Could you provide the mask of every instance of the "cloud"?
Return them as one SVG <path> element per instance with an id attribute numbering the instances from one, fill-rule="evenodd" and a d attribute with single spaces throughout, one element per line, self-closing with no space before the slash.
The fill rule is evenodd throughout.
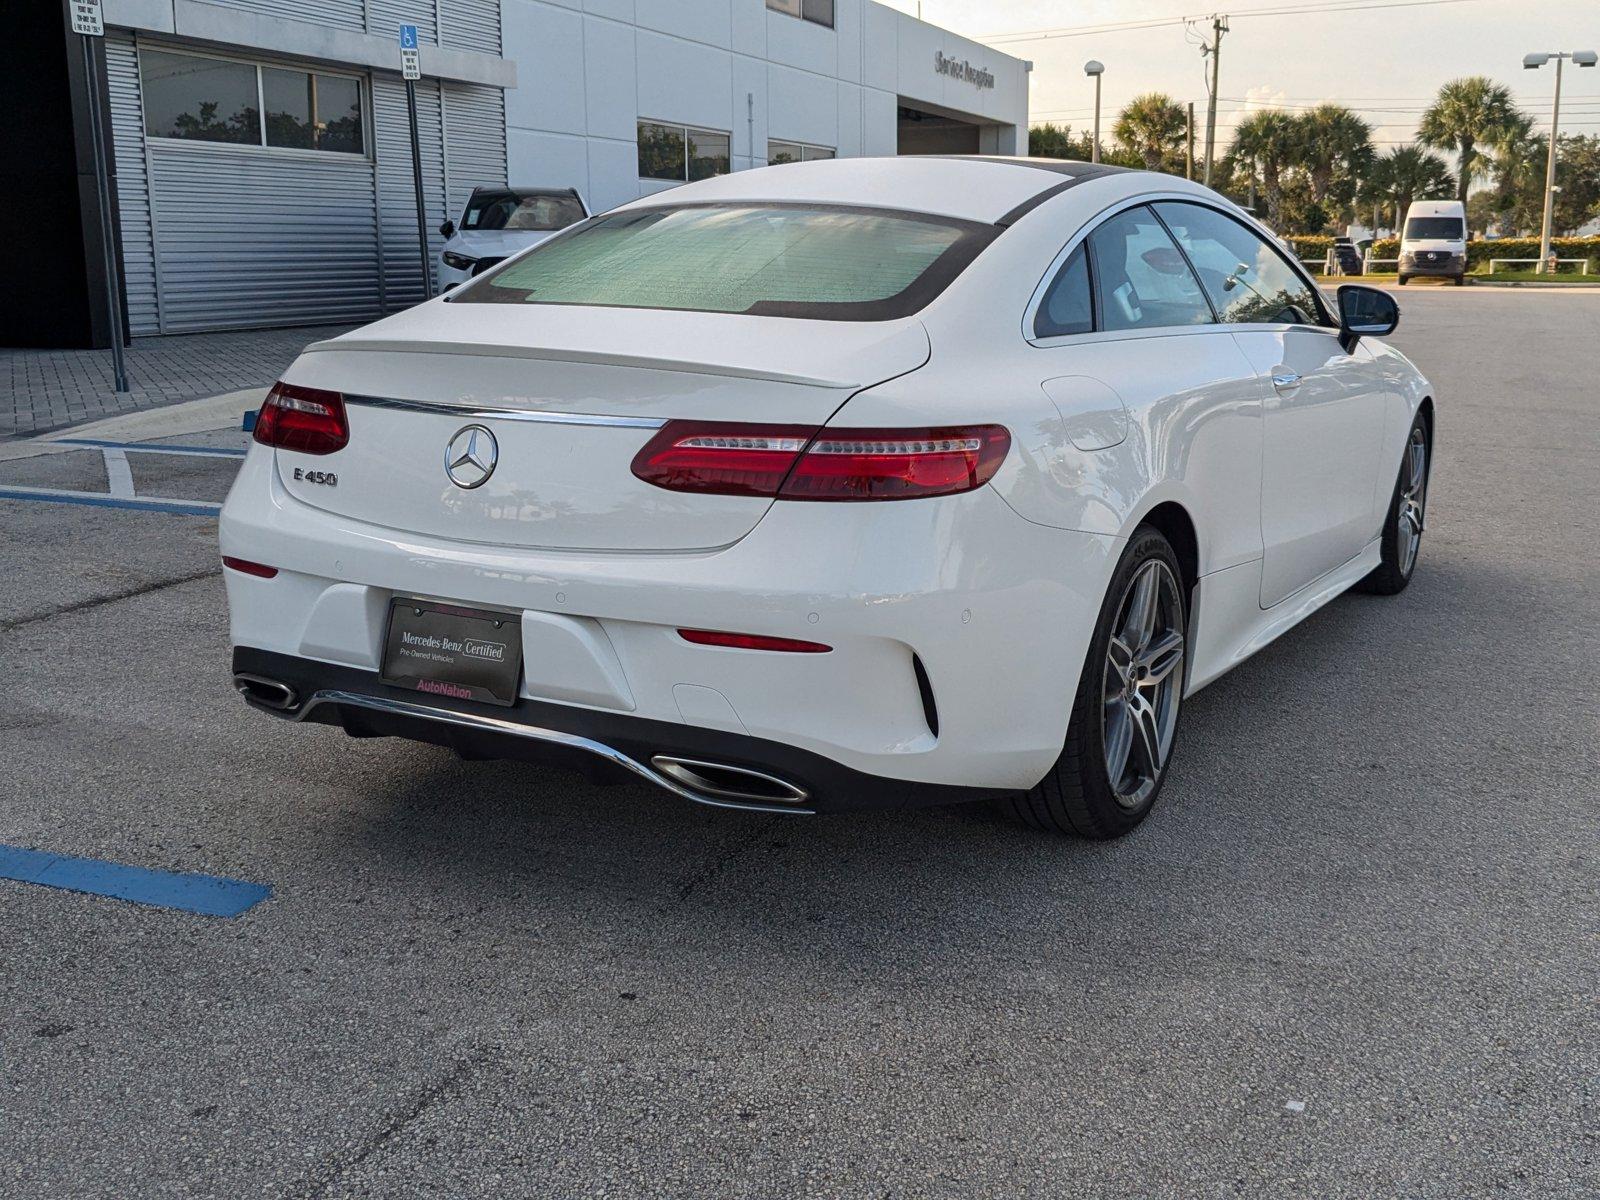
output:
<path id="1" fill-rule="evenodd" d="M 1280 88 L 1275 88 L 1270 85 L 1261 85 L 1248 88 L 1244 94 L 1245 103 L 1241 107 L 1244 112 L 1281 107 L 1287 98 L 1287 93 Z"/>

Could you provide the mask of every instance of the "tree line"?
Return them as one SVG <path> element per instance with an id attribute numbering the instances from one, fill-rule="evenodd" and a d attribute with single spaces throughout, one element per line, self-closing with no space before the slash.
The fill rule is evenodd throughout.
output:
<path id="1" fill-rule="evenodd" d="M 1280 233 L 1321 234 L 1353 221 L 1397 229 L 1412 200 L 1457 198 L 1467 202 L 1469 225 L 1480 233 L 1492 225 L 1505 237 L 1538 232 L 1542 217 L 1548 137 L 1535 131 L 1533 118 L 1517 106 L 1508 87 L 1480 75 L 1447 82 L 1420 117 L 1415 144 L 1378 151 L 1370 124 L 1350 108 L 1331 102 L 1304 109 L 1265 108 L 1248 113 L 1235 127 L 1230 145 L 1213 169 L 1213 186 L 1256 212 Z M 1186 164 L 1187 123 L 1185 108 L 1166 94 L 1139 95 L 1119 112 L 1102 147 L 1101 161 L 1182 175 Z M 1558 149 L 1555 233 L 1568 234 L 1600 216 L 1600 135 L 1561 135 Z M 1030 129 L 1030 155 L 1089 160 L 1093 134 L 1048 122 Z M 1454 170 L 1441 151 L 1454 157 Z"/>

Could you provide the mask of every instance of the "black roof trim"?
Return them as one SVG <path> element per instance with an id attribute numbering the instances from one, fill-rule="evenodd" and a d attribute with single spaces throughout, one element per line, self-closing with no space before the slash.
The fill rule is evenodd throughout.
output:
<path id="1" fill-rule="evenodd" d="M 1109 175 L 1129 172 L 1134 169 L 1104 164 L 1094 164 L 1061 160 L 1060 166 L 1029 163 L 1017 165 L 1037 166 L 1041 169 L 1056 174 L 1070 175 L 1061 182 L 1038 193 L 995 220 L 993 224 L 1003 227 L 1008 227 L 1045 202 L 1082 183 Z M 1009 161 L 997 159 L 989 161 Z"/>
<path id="2" fill-rule="evenodd" d="M 560 197 L 569 196 L 581 199 L 581 195 L 575 187 L 559 187 L 500 185 L 478 185 L 473 188 L 472 195 L 487 194 L 516 195 L 520 197 L 543 196 Z"/>
<path id="3" fill-rule="evenodd" d="M 1091 163 L 1082 161 L 1036 157 L 1013 157 L 993 155 L 936 155 L 931 157 L 955 161 L 975 161 L 1031 168 L 1058 174 L 1069 174 L 1077 178 L 1089 178 L 1104 174 L 1121 173 L 1138 169 L 1100 163 Z"/>

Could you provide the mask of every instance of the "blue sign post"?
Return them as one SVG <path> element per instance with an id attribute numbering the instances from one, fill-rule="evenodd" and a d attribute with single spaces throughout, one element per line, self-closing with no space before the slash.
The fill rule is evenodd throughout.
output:
<path id="1" fill-rule="evenodd" d="M 401 24 L 399 28 L 399 43 L 402 73 L 405 82 L 415 194 L 415 202 L 420 255 L 422 292 L 424 300 L 432 297 L 431 263 L 428 244 L 415 89 L 415 81 L 420 78 L 420 54 L 417 25 Z"/>

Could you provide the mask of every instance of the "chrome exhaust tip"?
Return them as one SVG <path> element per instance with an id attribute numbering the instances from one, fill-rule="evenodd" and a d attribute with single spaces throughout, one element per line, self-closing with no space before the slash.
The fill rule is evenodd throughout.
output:
<path id="1" fill-rule="evenodd" d="M 719 763 L 661 755 L 656 755 L 650 761 L 655 769 L 687 788 L 706 797 L 725 803 L 736 803 L 801 805 L 810 797 L 806 790 L 780 778 L 748 768 Z"/>
<path id="2" fill-rule="evenodd" d="M 234 686 L 248 701 L 279 711 L 288 711 L 294 708 L 298 698 L 294 689 L 283 682 L 252 674 L 241 673 L 234 676 Z"/>

